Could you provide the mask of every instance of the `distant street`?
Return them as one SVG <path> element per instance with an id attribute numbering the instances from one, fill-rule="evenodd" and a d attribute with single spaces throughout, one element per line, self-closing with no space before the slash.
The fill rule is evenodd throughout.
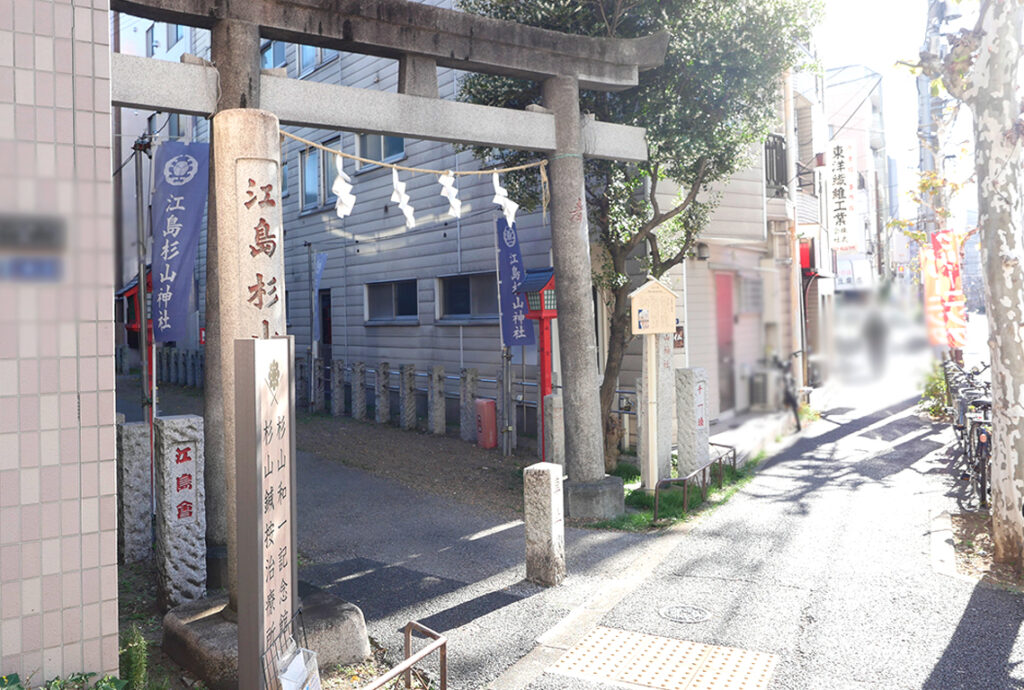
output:
<path id="1" fill-rule="evenodd" d="M 932 535 L 943 510 L 957 510 L 953 499 L 961 489 L 948 471 L 951 435 L 947 427 L 920 420 L 914 410 L 919 373 L 926 359 L 904 355 L 894 358 L 883 381 L 860 387 L 846 385 L 832 396 L 832 406 L 804 437 L 770 461 L 743 492 L 694 528 L 644 582 L 599 622 L 602 626 L 774 654 L 779 660 L 770 688 L 1011 688 L 1024 686 L 1024 645 L 1017 639 L 1024 608 L 1022 596 L 935 571 L 933 561 L 952 554 L 952 547 Z M 699 606 L 708 613 L 706 622 L 683 624 L 660 615 L 671 605 Z M 591 682 L 576 684 L 550 672 L 529 687 L 536 689 L 605 687 Z"/>

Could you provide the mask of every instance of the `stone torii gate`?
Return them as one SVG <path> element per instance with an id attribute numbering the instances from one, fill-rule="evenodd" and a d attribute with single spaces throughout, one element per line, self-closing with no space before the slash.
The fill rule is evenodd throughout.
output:
<path id="1" fill-rule="evenodd" d="M 583 156 L 631 162 L 647 159 L 644 129 L 580 118 L 579 89 L 615 91 L 636 86 L 639 72 L 662 64 L 668 40 L 665 33 L 634 39 L 601 39 L 568 35 L 404 0 L 256 0 L 212 3 L 207 0 L 111 0 L 111 10 L 211 30 L 212 64 L 175 63 L 118 54 L 112 55 L 112 105 L 208 116 L 229 108 L 261 109 L 276 114 L 280 123 L 536 151 L 550 155 L 553 263 L 559 290 L 561 362 L 564 389 L 568 515 L 581 518 L 605 518 L 623 511 L 621 480 L 605 475 L 589 247 L 583 197 Z M 210 545 L 229 545 L 229 570 L 234 526 L 234 442 L 233 341 L 251 336 L 223 317 L 216 273 L 220 255 L 234 250 L 217 241 L 221 200 L 214 198 L 211 209 L 207 293 L 208 366 L 206 373 L 207 540 Z M 393 94 L 285 78 L 260 68 L 261 39 L 281 40 L 399 60 L 399 93 Z M 439 100 L 436 66 L 529 79 L 542 82 L 543 108 L 524 112 Z M 235 585 L 232 572 L 227 578 L 229 590 Z"/>

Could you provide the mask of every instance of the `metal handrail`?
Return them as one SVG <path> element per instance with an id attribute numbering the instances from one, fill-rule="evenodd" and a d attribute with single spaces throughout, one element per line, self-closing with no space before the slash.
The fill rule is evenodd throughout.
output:
<path id="1" fill-rule="evenodd" d="M 434 651 L 439 649 L 440 679 L 440 690 L 447 690 L 447 638 L 415 621 L 409 621 L 405 627 L 404 635 L 405 639 L 404 647 L 405 655 L 404 661 L 391 669 L 383 675 L 373 680 L 370 684 L 363 686 L 359 690 L 378 690 L 400 675 L 404 675 L 405 687 L 411 688 L 413 666 Z M 428 645 L 414 654 L 411 654 L 411 635 L 414 630 L 433 639 Z"/>
<path id="2" fill-rule="evenodd" d="M 676 484 L 683 484 L 683 515 L 688 510 L 688 495 L 689 481 L 700 475 L 700 482 L 702 499 L 706 501 L 708 484 L 707 473 L 708 469 L 717 463 L 719 467 L 718 476 L 718 486 L 720 490 L 723 486 L 724 468 L 722 462 L 728 453 L 723 453 L 684 477 L 660 479 L 655 486 L 655 500 L 653 520 L 658 519 L 661 488 Z"/>

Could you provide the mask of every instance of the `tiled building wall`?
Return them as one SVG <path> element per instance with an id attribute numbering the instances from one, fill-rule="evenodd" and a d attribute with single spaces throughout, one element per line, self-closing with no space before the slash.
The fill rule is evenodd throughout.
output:
<path id="1" fill-rule="evenodd" d="M 17 282 L 0 277 L 0 673 L 16 673 L 35 682 L 77 671 L 116 672 L 118 660 L 112 280 L 111 188 L 108 0 L 0 0 L 0 161 L 0 214 L 52 215 L 66 222 L 67 240 L 62 254 L 63 276 L 55 282 Z"/>

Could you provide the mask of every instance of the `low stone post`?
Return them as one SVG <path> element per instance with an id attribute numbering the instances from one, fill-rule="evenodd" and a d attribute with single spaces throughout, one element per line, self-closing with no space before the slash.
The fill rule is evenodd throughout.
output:
<path id="1" fill-rule="evenodd" d="M 460 436 L 463 441 L 475 442 L 477 438 L 475 400 L 477 396 L 478 371 L 474 368 L 461 369 L 460 376 Z"/>
<path id="2" fill-rule="evenodd" d="M 187 382 L 185 355 L 185 351 L 177 348 L 175 350 L 175 364 L 176 368 L 175 373 L 175 382 L 179 385 L 184 386 Z"/>
<path id="3" fill-rule="evenodd" d="M 390 390 L 390 366 L 388 362 L 380 362 L 377 369 L 375 380 L 375 421 L 379 424 L 386 424 L 391 421 Z"/>
<path id="4" fill-rule="evenodd" d="M 442 435 L 446 434 L 446 408 L 445 385 L 445 376 L 443 366 L 435 365 L 430 368 L 428 379 L 428 429 L 431 434 Z"/>
<path id="5" fill-rule="evenodd" d="M 148 425 L 144 422 L 125 423 L 122 417 L 117 426 L 117 468 L 118 550 L 121 563 L 128 564 L 147 560 L 151 554 L 151 530 L 150 526 L 151 490 L 149 434 Z"/>
<path id="6" fill-rule="evenodd" d="M 197 362 L 196 366 L 197 378 L 197 385 L 199 388 L 203 388 L 205 384 L 205 351 L 201 350 L 197 354 Z"/>
<path id="7" fill-rule="evenodd" d="M 680 368 L 675 371 L 676 394 L 678 466 L 680 476 L 685 476 L 710 461 L 708 406 L 707 401 L 708 395 L 707 374 L 704 368 Z"/>
<path id="8" fill-rule="evenodd" d="M 154 450 L 156 477 L 156 552 L 158 603 L 163 610 L 204 597 L 206 587 L 206 540 L 203 418 L 197 415 L 156 417 L 154 421 Z"/>
<path id="9" fill-rule="evenodd" d="M 352 411 L 352 417 L 357 420 L 366 420 L 366 375 L 365 364 L 362 362 L 355 362 L 352 366 L 351 389 Z"/>
<path id="10" fill-rule="evenodd" d="M 415 386 L 416 380 L 414 364 L 400 365 L 399 397 L 400 401 L 400 425 L 402 429 L 409 430 L 415 428 L 417 419 L 416 408 L 416 390 Z"/>
<path id="11" fill-rule="evenodd" d="M 344 371 L 344 360 L 332 360 L 331 381 L 331 414 L 336 417 L 344 415 L 344 386 L 345 382 Z"/>
<path id="12" fill-rule="evenodd" d="M 297 358 L 296 365 L 295 391 L 296 397 L 296 405 L 297 409 L 308 409 L 309 401 L 309 371 L 307 358 Z"/>
<path id="13" fill-rule="evenodd" d="M 565 462 L 564 413 L 562 396 L 560 392 L 554 392 L 544 397 L 544 435 L 546 462 L 555 464 L 564 467 Z"/>
<path id="14" fill-rule="evenodd" d="M 524 516 L 526 543 L 526 579 L 544 586 L 558 585 L 566 576 L 564 529 L 563 491 L 562 487 L 563 467 L 552 463 L 537 463 L 524 468 Z"/>
<path id="15" fill-rule="evenodd" d="M 186 386 L 195 387 L 196 383 L 196 352 L 193 350 L 188 350 L 185 352 L 186 362 Z"/>
<path id="16" fill-rule="evenodd" d="M 312 408 L 314 412 L 324 412 L 326 408 L 325 375 L 326 374 L 324 362 L 323 358 L 313 358 L 313 391 Z"/>

